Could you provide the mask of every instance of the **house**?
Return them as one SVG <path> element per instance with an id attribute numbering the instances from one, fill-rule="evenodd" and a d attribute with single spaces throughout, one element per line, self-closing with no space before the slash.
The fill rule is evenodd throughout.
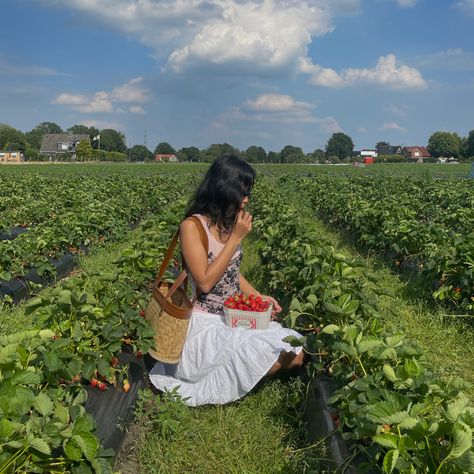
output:
<path id="1" fill-rule="evenodd" d="M 401 155 L 402 153 L 402 147 L 398 145 L 394 146 L 390 145 L 381 145 L 378 147 L 378 151 L 380 155 Z"/>
<path id="2" fill-rule="evenodd" d="M 0 151 L 0 162 L 7 162 L 11 163 L 16 162 L 22 162 L 23 160 L 23 154 L 19 151 Z"/>
<path id="3" fill-rule="evenodd" d="M 40 154 L 47 155 L 51 158 L 56 155 L 61 155 L 71 153 L 74 160 L 76 147 L 81 141 L 86 141 L 90 144 L 90 138 L 88 134 L 43 134 L 40 150 Z"/>
<path id="4" fill-rule="evenodd" d="M 365 158 L 366 157 L 377 158 L 378 154 L 379 153 L 375 150 L 371 149 L 362 149 L 360 153 L 360 156 Z"/>
<path id="5" fill-rule="evenodd" d="M 174 154 L 161 154 L 159 153 L 155 155 L 155 162 L 178 162 L 178 159 L 176 155 Z"/>
<path id="6" fill-rule="evenodd" d="M 422 162 L 424 158 L 431 158 L 431 155 L 426 148 L 427 147 L 417 146 L 413 146 L 409 147 L 404 147 L 402 151 L 403 155 L 407 158 L 418 159 L 418 161 Z"/>

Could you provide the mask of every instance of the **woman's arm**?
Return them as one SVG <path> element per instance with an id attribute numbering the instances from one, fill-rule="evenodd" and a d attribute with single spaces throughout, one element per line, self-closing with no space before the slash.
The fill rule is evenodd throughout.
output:
<path id="1" fill-rule="evenodd" d="M 203 245 L 200 239 L 199 231 L 195 223 L 190 220 L 184 220 L 180 228 L 180 235 L 182 252 L 186 265 L 198 287 L 205 293 L 209 293 L 222 276 L 227 268 L 232 257 L 246 235 L 250 232 L 252 225 L 252 218 L 249 213 L 241 211 L 238 216 L 235 224 L 227 242 L 222 250 L 215 260 L 210 264 L 208 264 L 207 256 Z"/>
<path id="2" fill-rule="evenodd" d="M 248 281 L 242 274 L 239 274 L 239 281 L 241 292 L 245 294 L 245 295 L 249 295 L 253 294 L 257 296 L 257 295 L 261 295 L 260 294 Z"/>

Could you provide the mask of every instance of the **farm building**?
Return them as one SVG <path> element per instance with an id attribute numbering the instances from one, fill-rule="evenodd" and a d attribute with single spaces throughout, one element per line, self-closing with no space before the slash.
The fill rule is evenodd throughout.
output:
<path id="1" fill-rule="evenodd" d="M 426 148 L 427 147 L 417 146 L 412 146 L 408 147 L 404 147 L 402 151 L 403 155 L 407 158 L 416 158 L 420 161 L 423 161 L 424 158 L 431 158 L 431 155 Z"/>
<path id="2" fill-rule="evenodd" d="M 19 162 L 23 161 L 23 154 L 19 151 L 2 151 L 4 152 L 0 152 L 0 162 Z"/>
<path id="3" fill-rule="evenodd" d="M 75 154 L 76 145 L 83 141 L 90 143 L 90 138 L 88 134 L 43 134 L 40 150 L 40 154 L 51 156 L 69 153 Z"/>
<path id="4" fill-rule="evenodd" d="M 398 145 L 393 146 L 388 144 L 386 145 L 380 145 L 378 148 L 379 154 L 384 155 L 401 155 L 402 153 L 402 147 Z"/>
<path id="5" fill-rule="evenodd" d="M 175 154 L 159 154 L 159 153 L 155 155 L 155 162 L 178 162 L 178 159 Z"/>

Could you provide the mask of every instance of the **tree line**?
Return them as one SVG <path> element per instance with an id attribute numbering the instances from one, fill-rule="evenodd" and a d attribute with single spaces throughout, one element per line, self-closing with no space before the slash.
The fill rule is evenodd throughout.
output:
<path id="1" fill-rule="evenodd" d="M 0 151 L 21 151 L 27 159 L 35 160 L 40 158 L 39 152 L 43 135 L 64 133 L 85 134 L 90 137 L 90 143 L 84 142 L 77 146 L 76 153 L 81 159 L 94 160 L 122 157 L 134 162 L 153 161 L 156 154 L 174 154 L 181 161 L 211 162 L 219 156 L 230 153 L 242 156 L 252 163 L 333 163 L 354 161 L 354 144 L 351 137 L 341 132 L 335 133 L 330 137 L 324 149 L 318 148 L 307 154 L 298 146 L 286 145 L 279 151 L 266 151 L 263 147 L 253 145 L 242 151 L 227 143 L 213 144 L 203 150 L 193 146 L 176 149 L 167 142 L 159 142 L 153 151 L 144 145 L 136 145 L 127 148 L 125 135 L 121 132 L 111 129 L 101 129 L 79 125 L 74 125 L 64 130 L 55 122 L 43 122 L 26 133 L 5 124 L 0 124 Z M 433 157 L 452 157 L 460 159 L 474 159 L 474 130 L 471 130 L 467 137 L 461 137 L 456 133 L 438 131 L 432 134 L 427 145 L 428 150 Z M 100 133 L 100 149 L 98 140 L 94 140 Z M 381 143 L 388 144 L 387 142 L 379 142 L 376 147 Z"/>

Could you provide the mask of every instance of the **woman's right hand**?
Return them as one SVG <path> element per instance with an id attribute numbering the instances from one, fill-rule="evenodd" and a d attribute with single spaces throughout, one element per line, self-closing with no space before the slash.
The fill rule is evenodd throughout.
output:
<path id="1" fill-rule="evenodd" d="M 251 231 L 252 225 L 252 216 L 247 212 L 241 209 L 237 215 L 231 234 L 231 236 L 241 241 L 244 239 L 247 234 Z"/>

